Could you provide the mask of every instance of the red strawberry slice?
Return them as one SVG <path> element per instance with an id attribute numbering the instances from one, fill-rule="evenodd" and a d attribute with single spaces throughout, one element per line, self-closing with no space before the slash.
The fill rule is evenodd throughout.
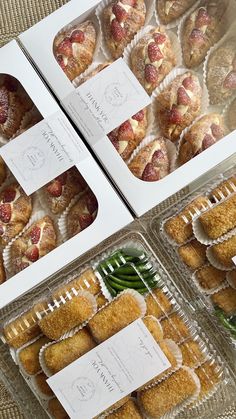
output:
<path id="1" fill-rule="evenodd" d="M 153 163 L 148 163 L 145 168 L 142 175 L 142 180 L 146 181 L 150 181 L 150 182 L 159 180 L 160 178 L 159 170 L 155 169 Z"/>
<path id="2" fill-rule="evenodd" d="M 17 91 L 19 84 L 17 80 L 13 77 L 8 75 L 6 75 L 4 79 L 4 85 L 7 89 L 8 91 L 13 92 Z"/>
<path id="3" fill-rule="evenodd" d="M 57 57 L 57 61 L 59 65 L 60 65 L 63 70 L 65 70 L 66 66 L 64 62 L 63 56 L 62 55 L 58 55 Z"/>
<path id="4" fill-rule="evenodd" d="M 39 258 L 39 251 L 37 247 L 38 246 L 30 246 L 25 253 L 25 255 L 29 261 L 34 262 L 38 260 Z"/>
<path id="5" fill-rule="evenodd" d="M 111 21 L 111 33 L 113 37 L 116 42 L 120 42 L 125 36 L 125 31 L 124 29 L 116 19 L 113 19 L 112 23 Z"/>
<path id="6" fill-rule="evenodd" d="M 183 105 L 188 106 L 191 102 L 191 100 L 186 91 L 184 87 L 181 86 L 178 90 L 177 93 L 177 104 L 179 105 Z"/>
<path id="7" fill-rule="evenodd" d="M 164 57 L 160 49 L 156 43 L 154 42 L 153 42 L 148 45 L 148 55 L 151 62 L 155 62 L 160 60 Z"/>
<path id="8" fill-rule="evenodd" d="M 164 159 L 165 157 L 164 153 L 162 152 L 164 151 L 158 150 L 156 151 L 155 151 L 152 157 L 152 163 L 155 164 L 159 162 L 159 161 Z"/>
<path id="9" fill-rule="evenodd" d="M 0 220 L 5 223 L 8 223 L 10 221 L 11 217 L 11 206 L 8 204 L 1 204 L 0 207 Z"/>
<path id="10" fill-rule="evenodd" d="M 3 196 L 2 200 L 4 203 L 8 203 L 14 201 L 14 200 L 16 196 L 16 190 L 14 188 L 8 187 L 10 188 L 6 188 L 3 192 Z"/>
<path id="11" fill-rule="evenodd" d="M 74 30 L 76 31 L 73 31 L 70 37 L 70 42 L 72 43 L 76 42 L 77 43 L 83 43 L 85 40 L 85 35 L 83 31 L 79 30 Z"/>
<path id="12" fill-rule="evenodd" d="M 144 119 L 144 111 L 142 110 L 140 111 L 134 115 L 133 114 L 132 119 L 136 120 L 140 122 Z"/>
<path id="13" fill-rule="evenodd" d="M 119 128 L 118 134 L 120 142 L 121 141 L 128 141 L 132 139 L 133 139 L 134 135 L 132 127 L 129 121 L 125 121 Z"/>
<path id="14" fill-rule="evenodd" d="M 88 214 L 84 214 L 79 216 L 79 222 L 81 230 L 83 230 L 87 228 L 88 226 L 92 224 L 93 220 L 93 219 L 92 215 Z"/>
<path id="15" fill-rule="evenodd" d="M 180 124 L 182 121 L 182 116 L 176 105 L 173 105 L 172 109 L 169 112 L 169 122 L 172 124 Z"/>
<path id="16" fill-rule="evenodd" d="M 19 266 L 18 267 L 18 271 L 21 271 L 28 267 L 29 267 L 29 263 L 25 262 L 21 262 Z"/>
<path id="17" fill-rule="evenodd" d="M 211 130 L 213 135 L 217 140 L 221 139 L 224 135 L 224 133 L 221 127 L 218 125 L 214 123 L 211 126 Z"/>
<path id="18" fill-rule="evenodd" d="M 58 54 L 60 54 L 64 55 L 68 57 L 72 55 L 72 45 L 70 40 L 71 39 L 67 37 L 58 45 L 57 50 Z"/>
<path id="19" fill-rule="evenodd" d="M 108 137 L 112 143 L 114 147 L 115 147 L 117 151 L 119 151 L 119 147 L 118 134 L 117 130 L 115 130 L 111 132 L 108 135 Z"/>
<path id="20" fill-rule="evenodd" d="M 193 91 L 194 89 L 194 81 L 192 77 L 190 76 L 186 77 L 183 81 L 182 84 L 185 88 L 186 90 Z"/>
<path id="21" fill-rule="evenodd" d="M 160 45 L 164 43 L 166 40 L 166 35 L 164 34 L 159 33 L 155 33 L 153 36 L 154 39 L 156 44 Z"/>
<path id="22" fill-rule="evenodd" d="M 9 106 L 8 93 L 6 89 L 7 88 L 2 87 L 0 90 L 0 124 L 4 124 L 6 122 L 8 115 Z"/>
<path id="23" fill-rule="evenodd" d="M 32 244 L 37 244 L 39 242 L 41 234 L 41 230 L 39 226 L 35 226 L 31 229 L 30 234 L 30 236 Z"/>
<path id="24" fill-rule="evenodd" d="M 60 197 L 62 193 L 62 185 L 59 181 L 55 179 L 52 183 L 47 186 L 47 192 L 54 197 Z"/>
<path id="25" fill-rule="evenodd" d="M 124 8 L 118 4 L 115 4 L 112 9 L 113 14 L 117 17 L 116 18 L 118 21 L 120 23 L 126 20 L 128 16 L 128 14 Z"/>
<path id="26" fill-rule="evenodd" d="M 152 84 L 156 84 L 158 80 L 158 74 L 157 70 L 153 65 L 149 64 L 148 63 L 145 67 L 145 78 L 147 82 Z"/>
<path id="27" fill-rule="evenodd" d="M 195 43 L 199 46 L 203 44 L 204 44 L 205 40 L 204 35 L 200 29 L 193 29 L 191 33 L 189 38 L 190 40 L 191 41 Z"/>
<path id="28" fill-rule="evenodd" d="M 206 26 L 210 24 L 211 22 L 211 18 L 208 14 L 205 8 L 200 8 L 198 14 L 196 21 L 196 28 L 201 28 L 202 26 Z"/>
<path id="29" fill-rule="evenodd" d="M 63 173 L 56 178 L 56 180 L 57 180 L 64 186 L 66 184 L 67 180 L 67 172 L 65 172 Z"/>
<path id="30" fill-rule="evenodd" d="M 215 143 L 215 139 L 210 135 L 208 134 L 207 133 L 204 137 L 202 144 L 202 149 L 205 150 Z"/>
<path id="31" fill-rule="evenodd" d="M 88 194 L 86 202 L 87 208 L 90 214 L 92 214 L 98 209 L 98 205 L 97 200 L 94 194 L 92 192 Z"/>
<path id="32" fill-rule="evenodd" d="M 136 4 L 136 0 L 121 0 L 121 3 L 127 5 L 134 7 Z"/>
<path id="33" fill-rule="evenodd" d="M 236 87 L 236 71 L 231 71 L 226 77 L 224 83 L 224 88 L 229 89 L 235 89 Z"/>

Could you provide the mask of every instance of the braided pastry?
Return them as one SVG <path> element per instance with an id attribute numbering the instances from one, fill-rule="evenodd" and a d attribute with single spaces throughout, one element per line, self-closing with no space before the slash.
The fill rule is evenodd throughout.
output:
<path id="1" fill-rule="evenodd" d="M 194 4 L 195 0 L 157 0 L 157 8 L 160 19 L 162 23 L 167 24 L 175 20 L 181 16 Z"/>
<path id="2" fill-rule="evenodd" d="M 230 104 L 227 115 L 227 121 L 229 129 L 232 131 L 236 129 L 236 100 L 235 98 L 231 104 Z"/>
<path id="3" fill-rule="evenodd" d="M 88 226 L 92 224 L 97 215 L 98 205 L 97 200 L 93 192 L 89 190 L 81 197 L 75 205 L 73 205 L 68 214 L 67 221 L 67 227 L 69 238 L 77 234 L 88 227 Z"/>

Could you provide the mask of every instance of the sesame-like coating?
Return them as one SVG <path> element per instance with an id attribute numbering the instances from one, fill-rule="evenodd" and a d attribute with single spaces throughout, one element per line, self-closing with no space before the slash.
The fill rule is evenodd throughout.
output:
<path id="1" fill-rule="evenodd" d="M 133 400 L 130 400 L 127 402 L 117 410 L 114 412 L 107 416 L 107 419 L 142 419 L 142 416 L 138 409 L 137 405 L 136 404 Z"/>
<path id="2" fill-rule="evenodd" d="M 73 288 L 77 291 L 86 290 L 90 292 L 90 293 L 94 295 L 98 294 L 101 290 L 99 282 L 92 269 L 88 269 L 85 271 L 76 278 L 66 284 L 55 291 L 52 295 L 53 299 L 60 299 L 61 297 L 65 297 L 67 292 L 71 292 L 72 288 Z"/>
<path id="3" fill-rule="evenodd" d="M 236 313 L 236 290 L 231 287 L 228 287 L 224 289 L 219 291 L 211 296 L 211 297 L 213 304 L 221 308 L 227 315 L 231 315 Z"/>
<path id="4" fill-rule="evenodd" d="M 177 343 L 178 343 L 184 339 L 190 337 L 190 332 L 187 326 L 178 314 L 175 313 L 170 316 L 169 317 L 162 320 L 161 323 L 163 330 L 165 340 L 166 339 L 171 339 Z"/>
<path id="5" fill-rule="evenodd" d="M 195 239 L 188 243 L 178 248 L 178 252 L 179 256 L 183 263 L 184 263 L 190 268 L 194 270 L 199 268 L 205 263 L 206 259 L 206 249 L 207 247 L 199 242 Z"/>
<path id="6" fill-rule="evenodd" d="M 201 390 L 200 392 L 199 399 L 201 399 L 210 391 L 211 391 L 220 380 L 220 375 L 217 371 L 216 368 L 216 364 L 209 361 L 207 361 L 202 365 L 195 370 L 195 372 L 197 375 L 200 381 L 201 385 Z"/>
<path id="7" fill-rule="evenodd" d="M 145 325 L 148 329 L 149 331 L 157 342 L 161 341 L 163 338 L 163 331 L 160 322 L 153 316 L 145 316 L 143 319 L 143 321 Z"/>
<path id="8" fill-rule="evenodd" d="M 46 337 L 42 337 L 30 345 L 22 349 L 19 353 L 19 359 L 24 370 L 30 375 L 34 375 L 40 371 L 41 367 L 39 361 L 39 354 L 40 350 L 43 346 L 49 342 L 49 339 Z"/>
<path id="9" fill-rule="evenodd" d="M 166 295 L 161 289 L 157 288 L 151 292 L 153 294 L 149 294 L 146 298 L 146 302 L 147 308 L 146 315 L 151 315 L 157 318 L 159 318 L 169 313 L 172 309 L 172 305 L 169 299 Z"/>
<path id="10" fill-rule="evenodd" d="M 188 341 L 182 343 L 179 347 L 181 350 L 183 358 L 183 364 L 191 368 L 194 368 L 205 360 L 205 356 L 201 350 L 199 345 L 196 341 L 192 340 L 188 340 Z"/>
<path id="11" fill-rule="evenodd" d="M 225 267 L 228 268 L 235 266 L 233 264 L 232 258 L 236 255 L 236 235 L 228 239 L 211 247 L 213 255 L 217 260 L 220 263 Z"/>
<path id="12" fill-rule="evenodd" d="M 208 290 L 213 289 L 218 287 L 225 281 L 226 277 L 226 272 L 224 271 L 219 270 L 215 267 L 206 265 L 199 269 L 196 274 L 196 280 L 197 278 L 199 284 L 203 289 Z"/>

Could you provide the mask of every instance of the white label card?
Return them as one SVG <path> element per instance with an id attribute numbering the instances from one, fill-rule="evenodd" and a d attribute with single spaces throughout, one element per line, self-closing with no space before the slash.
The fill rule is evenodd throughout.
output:
<path id="1" fill-rule="evenodd" d="M 110 407 L 115 403 L 170 367 L 170 363 L 149 331 L 146 327 L 141 319 L 139 319 L 116 334 L 47 380 L 48 383 L 68 414 L 73 419 L 91 419 Z"/>
<path id="2" fill-rule="evenodd" d="M 136 78 L 123 59 L 120 58 L 112 64 L 85 82 L 63 100 L 63 104 L 79 129 L 92 145 L 139 111 L 147 106 L 151 103 L 151 99 Z"/>
<path id="3" fill-rule="evenodd" d="M 75 164 L 87 157 L 87 150 L 82 141 L 68 121 L 63 112 L 59 111 L 43 120 L 8 143 L 0 149 L 0 154 L 15 177 L 28 196 L 62 173 L 67 170 Z"/>

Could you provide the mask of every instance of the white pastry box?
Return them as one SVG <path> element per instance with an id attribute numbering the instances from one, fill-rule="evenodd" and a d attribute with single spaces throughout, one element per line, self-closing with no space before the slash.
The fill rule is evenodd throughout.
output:
<path id="1" fill-rule="evenodd" d="M 105 176 L 64 114 L 15 41 L 13 41 L 0 49 L 0 131 L 1 155 L 7 163 L 5 179 L 1 175 L 0 200 L 1 249 L 6 274 L 5 282 L 1 268 L 0 309 L 19 297 L 93 247 L 131 222 L 132 216 Z M 71 208 L 82 200 L 84 196 L 92 196 L 94 207 L 91 211 L 90 221 L 87 223 L 86 218 L 90 210 L 88 204 L 80 221 L 78 234 L 68 234 L 67 222 Z M 44 216 L 49 216 L 54 228 L 54 245 L 47 251 L 45 224 L 37 224 Z M 17 255 L 12 251 L 17 241 L 27 236 L 29 229 L 31 241 L 20 245 L 26 246 L 25 254 Z M 47 197 L 50 190 L 45 184 L 53 186 L 53 202 L 62 204 L 60 211 L 55 213 Z M 17 265 L 17 260 L 25 261 L 29 245 L 32 249 L 26 266 Z M 24 196 L 24 210 L 20 213 L 20 205 L 15 204 Z M 38 239 L 32 236 L 32 226 L 36 226 L 39 234 Z M 13 225 L 13 233 L 8 231 L 11 221 Z M 22 186 L 15 189 L 16 180 Z M 42 246 L 46 246 L 46 251 L 42 254 Z M 25 222 L 19 226 L 22 216 Z M 73 170 L 76 178 L 70 177 Z M 81 186 L 76 177 L 80 176 Z M 83 225 L 82 219 L 88 224 Z M 1 161 L 1 171 L 4 166 Z"/>
<path id="2" fill-rule="evenodd" d="M 71 82 L 55 59 L 53 48 L 55 37 L 59 34 L 65 39 L 70 31 L 76 25 L 90 19 L 94 22 L 97 29 L 97 46 L 102 45 L 101 49 L 95 47 L 95 53 L 92 65 L 88 70 L 93 70 L 98 62 L 103 63 L 110 59 L 106 49 L 104 54 L 104 44 L 97 18 L 98 12 L 97 7 L 101 8 L 101 4 L 108 4 L 109 0 L 102 3 L 95 0 L 89 0 L 85 2 L 79 2 L 75 0 L 71 1 L 24 33 L 20 35 L 19 39 L 24 49 L 31 58 L 63 106 L 94 151 L 102 164 L 129 205 L 137 216 L 140 216 L 184 187 L 233 154 L 236 148 L 236 139 L 234 134 L 229 135 L 180 167 L 174 161 L 178 151 L 178 145 L 169 144 L 167 152 L 170 163 L 170 173 L 158 181 L 150 182 L 144 181 L 134 176 L 107 136 L 110 131 L 97 124 L 99 117 L 91 106 L 96 107 L 103 112 L 111 108 L 104 106 L 104 100 L 115 96 L 115 90 L 111 91 L 111 81 L 116 82 L 122 78 L 122 73 L 126 72 L 126 78 L 134 84 L 134 78 L 127 66 L 126 70 L 122 58 L 83 84 L 78 86 L 80 80 L 75 79 Z M 138 83 L 135 87 L 138 93 L 131 95 L 127 81 L 126 101 L 120 107 L 116 107 L 115 111 L 105 112 L 105 116 L 109 121 L 109 126 L 112 130 L 150 103 L 145 92 Z M 156 25 L 155 14 L 153 8 L 153 2 L 145 0 L 148 10 L 148 18 L 145 24 Z M 149 141 L 151 133 L 156 139 L 159 131 L 155 129 L 155 124 L 150 124 L 154 127 L 146 133 Z M 177 74 L 181 74 L 181 67 L 183 63 L 179 61 L 176 67 Z M 201 114 L 214 111 L 203 105 Z M 176 22 L 176 27 L 171 28 L 176 41 L 178 27 Z M 207 94 L 205 94 L 204 103 L 207 102 Z M 120 124 L 114 124 L 120 117 Z M 203 78 L 201 73 L 200 79 L 201 83 Z M 94 115 L 92 120 L 89 113 Z M 153 119 L 151 111 L 149 117 Z M 135 105 L 140 108 L 135 110 Z"/>

